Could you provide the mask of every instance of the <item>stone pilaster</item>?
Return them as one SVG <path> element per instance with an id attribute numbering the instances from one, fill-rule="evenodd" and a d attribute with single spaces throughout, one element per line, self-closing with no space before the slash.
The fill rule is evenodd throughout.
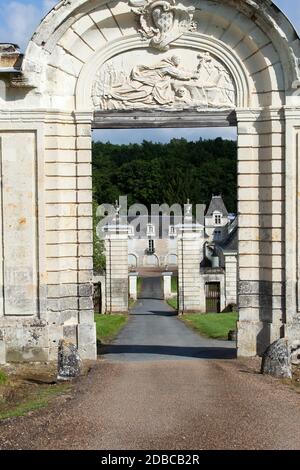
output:
<path id="1" fill-rule="evenodd" d="M 46 229 L 47 305 L 50 359 L 56 360 L 58 342 L 62 337 L 76 343 L 82 359 L 96 359 L 96 334 L 93 307 L 93 268 L 92 199 L 91 160 L 91 114 L 82 112 L 69 116 L 59 115 L 49 115 L 45 129 L 46 191 Z"/>
<path id="2" fill-rule="evenodd" d="M 164 299 L 166 300 L 171 298 L 172 296 L 172 277 L 173 273 L 171 272 L 164 272 L 162 273 L 163 279 L 163 287 Z"/>
<path id="3" fill-rule="evenodd" d="M 138 273 L 136 272 L 132 272 L 130 273 L 129 274 L 129 297 L 133 300 L 137 300 L 137 296 L 138 294 L 137 289 L 137 285 Z"/>
<path id="4" fill-rule="evenodd" d="M 237 111 L 238 131 L 238 201 L 239 225 L 238 291 L 239 320 L 238 327 L 238 356 L 253 356 L 263 353 L 270 344 L 281 336 L 285 306 L 284 301 L 284 287 L 285 245 L 284 234 L 285 218 L 284 201 L 285 197 L 284 190 L 285 183 L 284 164 L 285 124 L 282 109 Z"/>
<path id="5" fill-rule="evenodd" d="M 286 130 L 286 160 L 285 164 L 286 172 L 285 204 L 286 224 L 285 228 L 286 250 L 286 262 L 285 266 L 286 286 L 286 297 L 285 334 L 289 341 L 300 340 L 300 238 L 300 146 L 300 97 L 294 96 L 292 106 L 286 106 L 285 110 Z"/>

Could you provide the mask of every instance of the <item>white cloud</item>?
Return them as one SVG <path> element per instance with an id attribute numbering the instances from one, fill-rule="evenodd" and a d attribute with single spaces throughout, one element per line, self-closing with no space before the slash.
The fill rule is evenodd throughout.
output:
<path id="1" fill-rule="evenodd" d="M 47 13 L 57 2 L 56 0 L 43 0 L 42 5 L 40 1 L 36 4 L 32 2 L 24 2 L 12 0 L 6 3 L 2 10 L 2 18 L 3 26 L 0 32 L 0 42 L 9 42 L 18 44 L 24 51 L 30 39 L 40 22 L 43 15 Z"/>

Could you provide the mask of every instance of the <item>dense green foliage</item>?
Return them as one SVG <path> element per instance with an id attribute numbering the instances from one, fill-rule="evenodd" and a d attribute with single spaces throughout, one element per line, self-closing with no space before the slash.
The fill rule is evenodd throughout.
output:
<path id="1" fill-rule="evenodd" d="M 208 204 L 212 194 L 222 194 L 228 210 L 232 212 L 236 212 L 236 142 L 218 138 L 214 140 L 200 140 L 196 142 L 189 142 L 184 139 L 172 139 L 169 144 L 154 143 L 145 141 L 141 144 L 118 145 L 98 142 L 93 143 L 93 181 L 94 199 L 99 203 L 112 203 L 122 195 L 128 195 L 128 205 L 139 202 L 150 208 L 151 204 L 159 204 L 166 203 L 170 205 L 174 203 L 185 204 L 188 197 L 193 204 L 200 203 Z"/>
<path id="2" fill-rule="evenodd" d="M 101 273 L 105 270 L 106 262 L 104 251 L 104 241 L 97 236 L 96 228 L 98 223 L 101 219 L 100 217 L 97 217 L 97 209 L 98 205 L 96 201 L 93 201 L 93 256 L 94 272 Z"/>

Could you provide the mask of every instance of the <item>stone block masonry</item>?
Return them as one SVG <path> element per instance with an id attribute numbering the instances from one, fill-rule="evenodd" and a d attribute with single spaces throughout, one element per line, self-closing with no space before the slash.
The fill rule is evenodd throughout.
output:
<path id="1" fill-rule="evenodd" d="M 239 286 L 238 354 L 245 357 L 260 354 L 273 342 L 282 336 L 293 342 L 300 338 L 299 175 L 300 69 L 300 41 L 296 32 L 285 16 L 270 2 L 258 0 L 216 1 L 213 9 L 210 0 L 191 1 L 192 10 L 175 1 L 172 9 L 181 26 L 167 30 L 155 23 L 151 2 L 145 2 L 146 14 L 140 26 L 129 2 L 111 1 L 105 4 L 91 0 L 77 0 L 73 2 L 62 2 L 46 16 L 33 36 L 23 57 L 13 45 L 0 45 L 0 261 L 0 361 L 35 361 L 55 359 L 59 341 L 65 337 L 76 344 L 83 358 L 96 358 L 96 339 L 92 305 L 93 268 L 92 263 L 92 220 L 91 127 L 110 128 L 237 126 L 238 146 L 239 256 L 237 271 Z M 126 240 L 112 235 L 107 248 L 111 261 L 107 274 L 106 297 L 108 311 L 128 310 L 128 282 Z M 180 283 L 180 310 L 204 309 L 204 301 L 198 296 L 200 256 L 195 256 L 199 235 L 184 233 L 178 245 L 185 256 L 177 260 L 182 266 Z M 148 31 L 154 31 L 154 37 L 145 40 Z M 142 93 L 136 96 L 137 81 Z"/>

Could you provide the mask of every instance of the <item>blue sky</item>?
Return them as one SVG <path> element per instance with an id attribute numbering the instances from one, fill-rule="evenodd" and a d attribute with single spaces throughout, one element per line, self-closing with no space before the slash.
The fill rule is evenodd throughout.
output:
<path id="1" fill-rule="evenodd" d="M 0 42 L 9 42 L 18 44 L 24 50 L 32 34 L 45 14 L 59 1 L 56 0 L 0 0 Z M 235 129 L 184 129 L 180 131 L 177 129 L 163 129 L 155 130 L 145 130 L 129 131 L 125 130 L 115 131 L 95 131 L 94 135 L 95 139 L 110 140 L 119 143 L 131 141 L 141 142 L 144 138 L 165 142 L 168 141 L 173 137 L 177 137 L 181 136 L 191 140 L 196 140 L 200 137 L 215 137 L 219 135 L 230 138 L 235 138 Z M 299 0 L 276 0 L 274 2 L 289 18 L 300 34 L 300 4 Z"/>

